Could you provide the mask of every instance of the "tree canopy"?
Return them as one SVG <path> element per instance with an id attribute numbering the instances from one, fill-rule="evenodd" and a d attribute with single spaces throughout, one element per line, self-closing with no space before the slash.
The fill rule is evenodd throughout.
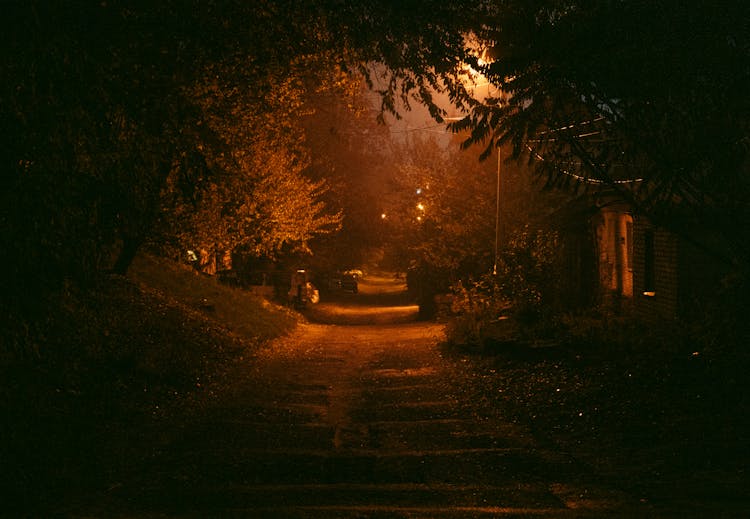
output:
<path id="1" fill-rule="evenodd" d="M 3 138 L 0 150 L 4 182 L 1 214 L 3 243 L 13 244 L 14 257 L 3 276 L 5 283 L 25 284 L 28 279 L 54 285 L 67 276 L 81 279 L 106 267 L 124 270 L 137 247 L 157 230 L 176 244 L 189 236 L 199 245 L 221 243 L 227 246 L 241 245 L 270 255 L 286 246 L 305 248 L 310 237 L 337 227 L 336 211 L 327 211 L 319 200 L 324 184 L 304 177 L 306 154 L 296 121 L 304 107 L 301 98 L 309 88 L 336 88 L 336 61 L 315 22 L 316 6 L 290 17 L 296 3 L 262 2 L 109 2 L 64 4 L 33 2 L 7 2 L 2 34 L 0 117 Z"/>
<path id="2" fill-rule="evenodd" d="M 477 9 L 480 22 L 471 29 L 473 48 L 460 58 L 500 89 L 500 95 L 476 100 L 461 89 L 462 78 L 456 63 L 441 78 L 450 97 L 465 109 L 466 118 L 451 125 L 457 131 L 471 131 L 465 145 L 484 143 L 486 156 L 497 144 L 512 143 L 516 157 L 526 157 L 555 186 L 608 188 L 618 193 L 660 224 L 675 225 L 675 214 L 690 214 L 734 229 L 726 235 L 747 259 L 747 237 L 731 223 L 739 218 L 748 227 L 747 197 L 750 193 L 748 170 L 748 127 L 750 103 L 746 94 L 750 86 L 750 34 L 747 30 L 750 9 L 745 2 L 725 2 L 720 10 L 708 4 L 687 6 L 680 1 L 563 1 L 519 2 L 508 0 L 481 4 Z M 407 61 L 420 64 L 421 52 L 414 50 Z M 461 55 L 453 49 L 441 55 L 447 61 Z"/>
<path id="3" fill-rule="evenodd" d="M 470 131 L 467 144 L 512 144 L 515 155 L 536 163 L 552 185 L 603 185 L 616 190 L 649 215 L 666 220 L 684 206 L 727 224 L 748 221 L 748 138 L 750 65 L 746 2 L 732 1 L 717 9 L 670 0 L 652 2 L 564 0 L 470 2 L 317 0 L 308 2 L 260 0 L 128 1 L 56 3 L 35 0 L 5 2 L 0 40 L 0 161 L 4 183 L 0 201 L 0 236 L 13 247 L 13 259 L 2 276 L 6 285 L 29 279 L 55 284 L 64 278 L 115 266 L 122 271 L 139 244 L 155 235 L 179 243 L 189 237 L 269 253 L 288 247 L 304 249 L 311 236 L 337 228 L 337 207 L 323 208 L 320 172 L 309 178 L 309 148 L 299 122 L 311 105 L 304 100 L 322 89 L 337 94 L 348 90 L 347 82 L 359 75 L 380 97 L 382 111 L 396 113 L 401 105 L 424 104 L 438 121 L 446 115 L 437 95 L 446 95 L 467 117 L 451 126 L 457 131 Z M 503 95 L 477 100 L 465 87 L 470 70 L 481 72 Z M 745 233 L 736 231 L 733 244 L 745 258 L 749 257 Z"/>

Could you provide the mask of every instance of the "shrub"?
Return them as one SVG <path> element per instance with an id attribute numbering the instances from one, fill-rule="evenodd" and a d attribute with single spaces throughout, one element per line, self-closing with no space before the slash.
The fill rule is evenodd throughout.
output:
<path id="1" fill-rule="evenodd" d="M 514 234 L 498 258 L 496 275 L 486 274 L 476 281 L 457 283 L 453 288 L 454 300 L 452 309 L 455 315 L 448 326 L 449 341 L 457 343 L 484 346 L 485 342 L 507 332 L 507 326 L 499 330 L 500 318 L 509 315 L 512 319 L 512 328 L 524 338 L 548 337 L 557 331 L 558 324 L 555 315 L 555 304 L 558 287 L 557 279 L 558 237 L 556 232 L 534 229 L 527 226 Z"/>
<path id="2" fill-rule="evenodd" d="M 451 308 L 453 315 L 447 326 L 447 333 L 449 342 L 471 346 L 482 347 L 491 334 L 494 325 L 509 307 L 509 303 L 500 296 L 499 288 L 493 275 L 486 275 L 477 281 L 464 284 L 460 281 L 452 288 L 453 296 Z"/>

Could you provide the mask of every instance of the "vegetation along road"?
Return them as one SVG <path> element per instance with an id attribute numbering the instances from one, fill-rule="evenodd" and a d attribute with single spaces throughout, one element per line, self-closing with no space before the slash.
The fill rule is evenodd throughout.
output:
<path id="1" fill-rule="evenodd" d="M 441 350 L 442 326 L 415 321 L 416 307 L 399 306 L 398 286 L 384 278 L 371 277 L 356 296 L 345 294 L 338 303 L 326 302 L 309 314 L 312 320 L 240 364 L 220 392 L 168 437 L 144 470 L 111 489 L 85 512 L 96 516 L 189 517 L 645 517 L 651 513 L 644 504 L 615 489 L 603 487 L 586 467 L 564 453 L 541 447 L 523 426 L 511 419 L 482 393 L 470 364 Z"/>

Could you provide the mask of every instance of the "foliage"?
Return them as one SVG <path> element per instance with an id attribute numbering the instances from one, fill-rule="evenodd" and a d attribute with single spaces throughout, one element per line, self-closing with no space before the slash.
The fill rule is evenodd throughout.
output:
<path id="1" fill-rule="evenodd" d="M 370 87 L 381 95 L 381 111 L 400 117 L 400 106 L 410 108 L 413 103 L 424 104 L 436 120 L 441 120 L 446 111 L 436 103 L 436 93 L 446 93 L 454 103 L 464 104 L 468 97 L 458 76 L 466 69 L 464 62 L 471 52 L 466 45 L 465 36 L 485 23 L 488 12 L 484 3 L 462 1 L 446 2 L 435 0 L 396 3 L 388 0 L 375 0 L 368 2 L 337 2 L 334 15 L 329 18 L 332 32 L 348 52 Z"/>
<path id="2" fill-rule="evenodd" d="M 519 321 L 529 324 L 536 322 L 545 314 L 554 307 L 558 294 L 556 282 L 559 278 L 558 267 L 558 237 L 557 232 L 526 227 L 512 237 L 498 258 L 497 275 L 498 292 L 507 300 L 512 301 L 515 315 Z"/>
<path id="3" fill-rule="evenodd" d="M 152 33 L 146 25 L 102 7 L 63 6 L 34 2 L 23 7 L 15 2 L 9 4 L 3 27 L 3 50 L 0 56 L 0 75 L 4 78 L 0 92 L 0 125 L 4 139 L 0 151 L 3 180 L 1 212 L 3 243 L 14 243 L 14 256 L 23 260 L 10 262 L 3 274 L 6 283 L 36 281 L 37 286 L 59 283 L 62 276 L 85 278 L 95 271 L 110 264 L 116 240 L 123 234 L 136 234 L 147 222 L 166 168 L 162 147 L 182 118 L 171 110 L 175 99 L 170 91 L 162 92 L 159 100 L 143 86 L 146 82 L 157 83 L 177 71 L 159 55 L 158 46 L 170 43 Z M 143 31 L 144 39 L 125 48 L 121 40 L 131 31 Z"/>
<path id="4" fill-rule="evenodd" d="M 453 130 L 470 133 L 465 145 L 484 144 L 486 158 L 497 145 L 512 145 L 516 158 L 526 157 L 550 185 L 578 189 L 609 188 L 655 222 L 683 235 L 686 216 L 711 222 L 732 252 L 733 259 L 748 264 L 747 229 L 750 215 L 744 202 L 750 190 L 748 170 L 748 92 L 750 80 L 750 44 L 744 20 L 750 15 L 746 2 L 731 1 L 718 10 L 709 4 L 687 7 L 675 0 L 645 2 L 554 0 L 531 3 L 511 0 L 463 7 L 466 11 L 463 43 L 445 39 L 443 49 L 426 50 L 422 44 L 435 27 L 427 23 L 406 39 L 397 56 L 384 55 L 383 60 L 398 72 L 408 65 L 409 72 L 384 92 L 384 108 L 392 109 L 392 99 L 400 94 L 419 96 L 423 83 L 431 83 L 436 72 L 450 99 L 465 110 L 465 119 L 451 124 Z M 498 88 L 498 93 L 483 99 L 473 98 L 464 86 L 469 66 Z M 435 17 L 438 35 L 448 22 Z"/>
<path id="5" fill-rule="evenodd" d="M 354 70 L 381 96 L 381 110 L 391 113 L 421 102 L 439 122 L 445 114 L 436 94 L 446 95 L 466 117 L 451 128 L 470 133 L 466 142 L 485 145 L 485 157 L 498 145 L 512 145 L 514 155 L 534 161 L 552 185 L 611 187 L 658 223 L 675 223 L 685 214 L 713 223 L 736 265 L 748 264 L 748 112 L 749 55 L 746 3 L 733 1 L 718 10 L 709 5 L 685 7 L 674 0 L 640 2 L 560 0 L 481 2 L 314 1 L 310 2 L 213 0 L 181 2 L 170 0 L 59 5 L 47 2 L 6 2 L 0 59 L 0 165 L 3 177 L 0 205 L 0 237 L 15 248 L 2 277 L 2 288 L 22 294 L 24 283 L 60 287 L 65 278 L 85 279 L 91 272 L 112 267 L 122 272 L 158 220 L 161 237 L 169 237 L 174 248 L 189 242 L 244 246 L 261 254 L 306 248 L 311 237 L 337 228 L 337 203 L 324 210 L 323 161 L 311 160 L 298 125 L 300 116 L 311 112 L 310 96 L 351 95 Z M 439 214 L 414 231 L 427 235 L 419 255 L 442 268 L 472 270 L 486 260 L 479 248 L 456 249 L 462 231 L 449 228 L 464 212 Z M 466 81 L 471 70 L 481 72 L 500 92 L 483 100 L 473 96 Z M 470 191 L 459 182 L 442 196 Z M 357 218 L 374 225 L 374 211 Z M 440 230 L 458 241 L 435 239 Z"/>
<path id="6" fill-rule="evenodd" d="M 170 243 L 180 251 L 202 248 L 215 253 L 237 250 L 259 257 L 276 257 L 280 252 L 298 249 L 307 253 L 309 240 L 318 234 L 336 231 L 341 217 L 327 210 L 320 198 L 326 191 L 325 181 L 313 181 L 304 175 L 307 157 L 300 128 L 294 127 L 294 119 L 299 116 L 301 104 L 299 87 L 288 81 L 268 94 L 263 112 L 240 95 L 238 100 L 215 85 L 204 87 L 195 94 L 202 105 L 204 123 L 211 129 L 219 143 L 197 150 L 197 167 L 191 170 L 184 167 L 173 169 L 163 191 L 159 241 Z"/>
<path id="7" fill-rule="evenodd" d="M 200 147 L 198 152 L 204 161 L 193 182 L 184 180 L 185 171 L 174 170 L 168 189 L 171 206 L 165 212 L 171 223 L 167 227 L 176 233 L 184 248 L 200 247 L 215 251 L 240 250 L 258 257 L 274 257 L 283 252 L 298 251 L 309 252 L 308 242 L 315 236 L 339 230 L 341 215 L 327 208 L 323 200 L 328 187 L 324 179 L 309 179 L 310 151 L 305 142 L 305 130 L 299 119 L 313 115 L 307 99 L 311 95 L 343 95 L 349 87 L 348 80 L 335 75 L 336 65 L 324 54 L 294 59 L 283 73 L 261 69 L 252 55 L 244 63 L 214 64 L 202 75 L 203 80 L 189 91 L 188 96 L 200 109 L 203 123 L 215 136 L 214 140 Z M 252 83 L 239 86 L 234 78 L 239 67 Z"/>
<path id="8" fill-rule="evenodd" d="M 386 217 L 384 221 L 390 240 L 390 254 L 400 257 L 402 265 L 420 266 L 435 272 L 442 272 L 446 281 L 485 271 L 490 267 L 494 232 L 495 175 L 494 168 L 483 167 L 470 153 L 453 153 L 454 149 L 442 145 L 435 140 L 414 138 L 402 148 L 400 159 L 393 172 L 388 198 L 381 202 Z"/>
<path id="9" fill-rule="evenodd" d="M 555 314 L 561 310 L 557 307 L 558 289 L 556 283 L 558 276 L 557 234 L 552 231 L 532 230 L 527 227 L 513 235 L 498 257 L 496 274 L 486 273 L 476 281 L 458 282 L 453 287 L 452 315 L 448 337 L 454 342 L 485 346 L 488 342 L 509 339 L 498 336 L 512 331 L 516 337 L 541 338 L 555 331 L 556 323 Z M 509 316 L 513 323 L 498 323 Z"/>
<path id="10" fill-rule="evenodd" d="M 556 258 L 558 238 L 554 232 L 544 230 L 549 226 L 550 215 L 559 207 L 561 199 L 553 193 L 541 192 L 526 169 L 500 158 L 498 163 L 480 162 L 477 157 L 481 150 L 476 147 L 459 151 L 455 142 L 440 143 L 436 140 L 413 138 L 404 143 L 403 159 L 398 162 L 384 212 L 388 216 L 384 221 L 389 237 L 389 252 L 395 263 L 409 266 L 414 270 L 413 283 L 420 286 L 416 293 L 427 290 L 427 298 L 449 290 L 449 286 L 462 281 L 466 287 L 493 269 L 496 239 L 498 244 L 501 299 L 534 313 L 542 290 L 548 305 L 553 305 L 553 290 L 548 279 L 541 279 L 553 275 L 549 268 Z M 498 201 L 498 174 L 501 186 Z M 498 202 L 501 214 L 496 215 Z M 530 293 L 520 293 L 523 287 Z"/>
<path id="11" fill-rule="evenodd" d="M 80 280 L 111 267 L 124 272 L 140 244 L 151 235 L 156 219 L 178 221 L 190 212 L 186 206 L 176 207 L 175 186 L 204 212 L 188 232 L 219 235 L 251 230 L 250 247 L 273 252 L 288 243 L 304 249 L 306 241 L 322 229 L 336 228 L 336 218 L 325 214 L 317 200 L 324 186 L 300 175 L 306 160 L 295 131 L 290 139 L 280 139 L 299 116 L 302 80 L 325 85 L 311 76 L 325 76 L 335 63 L 320 26 L 304 22 L 318 13 L 318 6 L 298 6 L 297 18 L 275 2 L 108 2 L 67 5 L 16 1 L 6 3 L 0 59 L 0 126 L 3 136 L 0 157 L 3 179 L 0 216 L 3 243 L 14 243 L 13 259 L 3 273 L 3 288 L 35 280 L 39 289 L 59 287 L 65 277 Z M 247 208 L 231 196 L 251 188 L 253 207 Z M 256 154 L 254 165 L 236 153 Z M 300 70 L 318 71 L 301 78 Z M 170 195 L 166 203 L 160 198 L 163 190 Z M 263 131 L 253 132 L 258 122 Z M 12 291 L 24 293 L 18 285 Z"/>
<path id="12" fill-rule="evenodd" d="M 373 250 L 379 247 L 384 239 L 382 220 L 382 201 L 388 188 L 387 179 L 391 173 L 392 161 L 389 128 L 376 122 L 376 111 L 372 103 L 372 94 L 367 91 L 361 77 L 342 74 L 337 90 L 339 94 L 335 95 L 328 89 L 319 88 L 306 97 L 307 114 L 302 121 L 305 132 L 305 143 L 309 147 L 310 165 L 305 171 L 312 179 L 325 179 L 328 190 L 321 196 L 328 206 L 342 209 L 341 231 L 320 236 L 313 240 L 314 256 L 306 260 L 317 271 L 331 271 L 363 264 L 370 259 Z"/>
<path id="13" fill-rule="evenodd" d="M 476 347 L 483 347 L 492 336 L 496 329 L 496 325 L 508 310 L 510 305 L 509 301 L 503 298 L 495 277 L 487 274 L 477 281 L 464 283 L 460 281 L 451 289 L 453 297 L 451 307 L 452 315 L 447 327 L 447 336 L 449 341 L 454 344 L 464 344 Z"/>

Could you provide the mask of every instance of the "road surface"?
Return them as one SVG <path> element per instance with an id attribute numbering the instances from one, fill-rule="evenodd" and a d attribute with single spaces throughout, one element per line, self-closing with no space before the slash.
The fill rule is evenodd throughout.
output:
<path id="1" fill-rule="evenodd" d="M 360 293 L 322 303 L 309 314 L 318 321 L 303 325 L 291 336 L 279 340 L 244 362 L 232 384 L 162 443 L 146 471 L 112 491 L 95 516 L 160 517 L 361 518 L 582 517 L 646 517 L 650 514 L 627 496 L 601 486 L 594 475 L 568 455 L 541 447 L 521 424 L 514 423 L 482 392 L 474 382 L 478 376 L 470 362 L 443 353 L 439 344 L 444 333 L 440 324 L 415 322 L 416 308 L 404 304 L 398 292 L 403 287 L 387 278 L 373 278 L 360 284 Z"/>

